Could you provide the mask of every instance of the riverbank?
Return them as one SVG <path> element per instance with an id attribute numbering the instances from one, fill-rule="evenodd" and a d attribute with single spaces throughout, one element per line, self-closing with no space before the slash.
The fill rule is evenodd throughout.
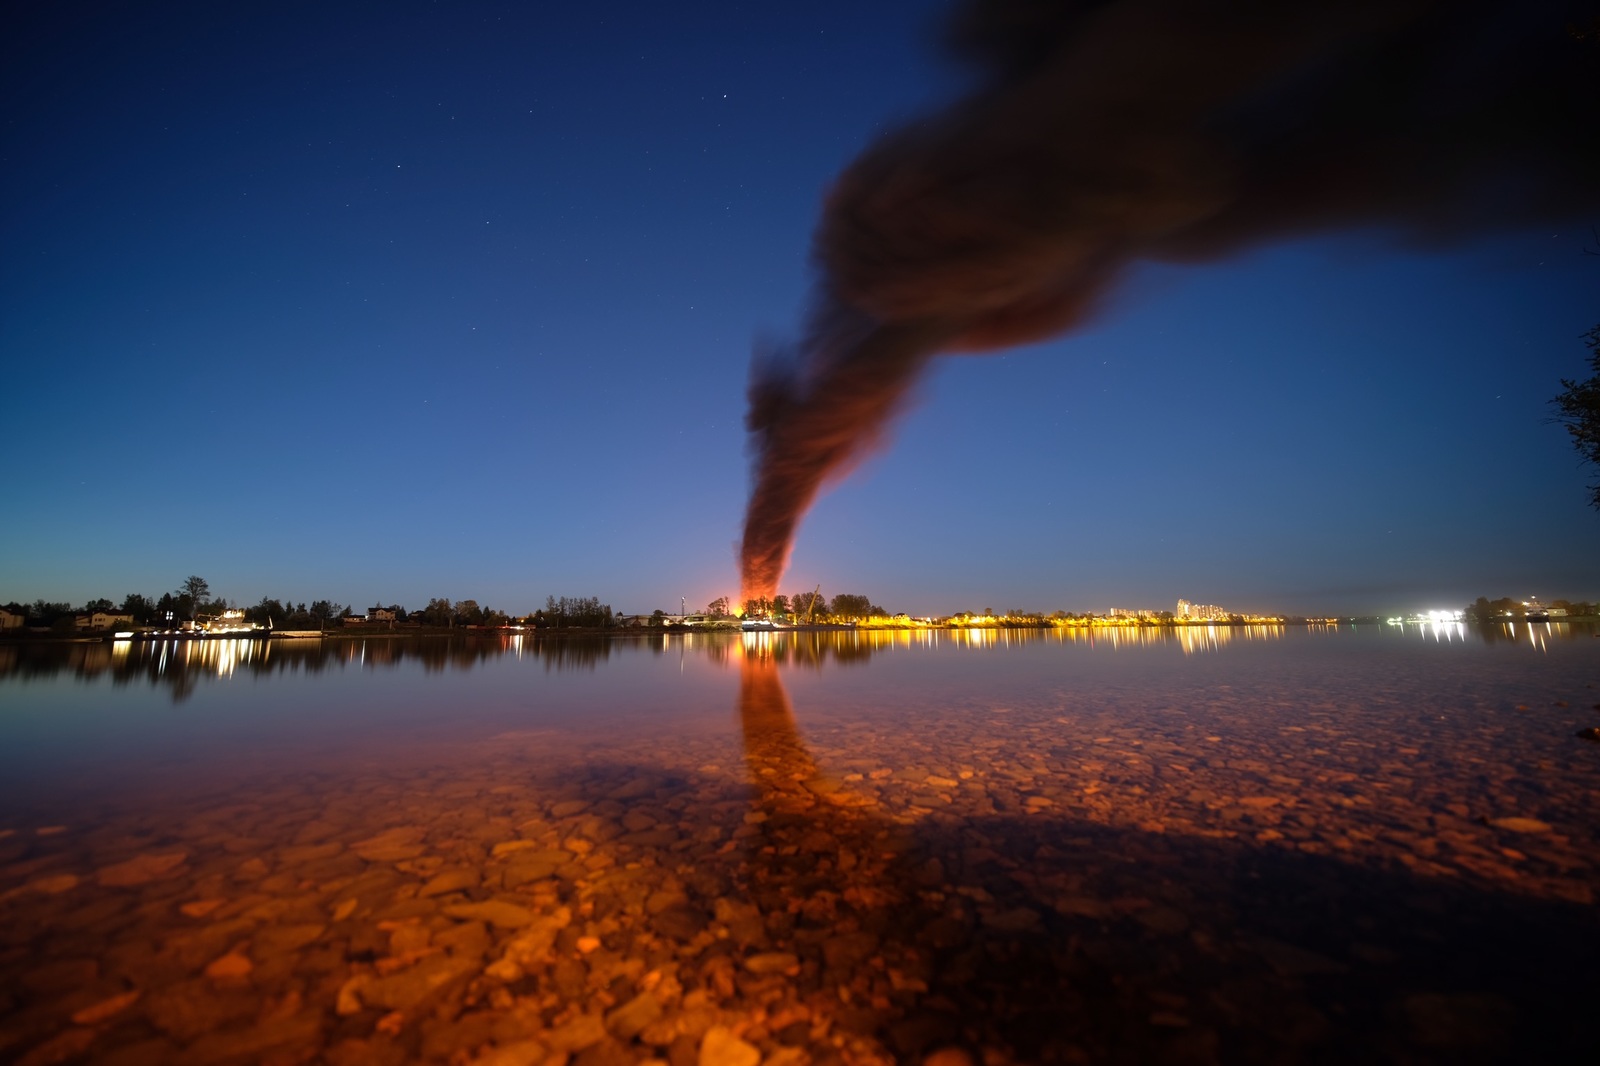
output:
<path id="1" fill-rule="evenodd" d="M 560 628 L 415 626 L 405 625 L 357 625 L 319 630 L 261 630 L 249 632 L 201 633 L 134 630 L 132 636 L 118 636 L 116 632 L 80 633 L 12 629 L 0 634 L 0 644 L 62 644 L 137 641 L 295 640 L 299 641 L 402 640 L 444 637 L 486 638 L 531 637 L 542 639 L 629 637 L 743 632 L 738 624 L 719 624 L 617 627 L 564 627 Z M 1130 622 L 1072 619 L 1050 624 L 1014 623 L 965 624 L 957 622 L 920 623 L 916 624 L 822 623 L 777 626 L 761 633 L 909 633 L 931 631 L 970 632 L 1088 632 L 1112 634 L 1123 632 L 1187 632 L 1213 630 L 1248 630 L 1266 628 L 1331 628 L 1393 625 L 1376 616 L 1333 620 L 1315 620 L 1168 622 Z M 1549 620 L 1507 619 L 1486 624 L 1491 627 L 1511 625 L 1595 627 L 1600 624 L 1600 616 L 1588 615 Z M 1484 623 L 1465 621 L 1440 624 L 1482 629 Z M 1431 624 L 1409 622 L 1405 625 Z"/>

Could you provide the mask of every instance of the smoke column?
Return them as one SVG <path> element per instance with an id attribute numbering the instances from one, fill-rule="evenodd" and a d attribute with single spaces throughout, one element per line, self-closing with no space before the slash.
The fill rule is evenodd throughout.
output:
<path id="1" fill-rule="evenodd" d="M 827 480 L 840 476 L 879 441 L 929 361 L 940 352 L 978 351 L 1044 339 L 1084 321 L 1127 270 L 1141 260 L 1206 261 L 1276 238 L 1340 226 L 1386 226 L 1419 241 L 1444 241 L 1500 227 L 1577 218 L 1600 207 L 1600 9 L 1594 0 L 1444 3 L 1427 0 L 1239 0 L 1227 4 L 1158 0 L 1105 3 L 998 0 L 964 4 L 954 21 L 953 45 L 978 71 L 979 88 L 942 112 L 878 141 L 842 174 L 828 195 L 813 243 L 819 279 L 812 320 L 794 354 L 757 356 L 752 368 L 748 420 L 755 474 L 740 551 L 744 597 L 772 596 L 787 562 L 796 526 Z"/>

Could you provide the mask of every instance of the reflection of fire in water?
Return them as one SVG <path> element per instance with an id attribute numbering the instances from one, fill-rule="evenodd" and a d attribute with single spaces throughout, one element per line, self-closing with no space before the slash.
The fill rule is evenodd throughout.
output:
<path id="1" fill-rule="evenodd" d="M 821 773 L 799 735 L 779 674 L 777 663 L 765 641 L 766 634 L 746 634 L 759 639 L 745 642 L 741 667 L 740 710 L 746 761 L 762 806 L 777 809 L 809 808 L 819 802 L 834 808 L 860 807 L 870 802 L 843 790 L 836 779 Z"/>
<path id="2" fill-rule="evenodd" d="M 738 904 L 723 903 L 730 930 L 756 952 L 743 965 L 751 974 L 782 973 L 802 989 L 813 1033 L 832 1031 L 846 1062 L 922 1061 L 930 1053 L 955 1066 L 979 1062 L 1072 1061 L 1074 1025 L 1063 1025 L 1063 1010 L 1077 1001 L 1068 981 L 1067 944 L 1052 934 L 1030 893 L 1036 872 L 1015 880 L 974 882 L 970 875 L 1000 856 L 987 848 L 994 838 L 977 834 L 931 846 L 925 835 L 879 812 L 875 801 L 848 791 L 820 769 L 800 737 L 772 650 L 762 642 L 744 643 L 739 704 L 745 759 L 757 795 L 742 876 L 752 909 L 741 916 Z"/>
<path id="3" fill-rule="evenodd" d="M 746 935 L 765 939 L 777 931 L 756 969 L 778 968 L 812 989 L 809 1006 L 814 1024 L 855 1031 L 872 1046 L 872 1036 L 902 1028 L 901 1051 L 917 1051 L 961 1039 L 963 1012 L 953 1004 L 918 1003 L 916 995 L 937 986 L 936 954 L 950 947 L 961 929 L 959 905 L 948 916 L 929 903 L 930 871 L 913 868 L 907 857 L 912 844 L 902 827 L 861 810 L 872 802 L 842 790 L 838 782 L 822 773 L 800 737 L 774 658 L 759 644 L 744 647 L 739 703 L 745 758 L 756 793 L 756 834 L 747 841 L 750 856 L 745 868 L 748 896 L 761 920 Z M 881 1061 L 882 1044 L 875 1054 L 858 1045 L 863 1061 Z"/>
<path id="4" fill-rule="evenodd" d="M 763 803 L 802 787 L 802 783 L 817 777 L 816 767 L 800 739 L 775 663 L 762 648 L 751 649 L 747 645 L 741 668 L 740 708 L 746 758 L 753 781 L 763 794 Z"/>

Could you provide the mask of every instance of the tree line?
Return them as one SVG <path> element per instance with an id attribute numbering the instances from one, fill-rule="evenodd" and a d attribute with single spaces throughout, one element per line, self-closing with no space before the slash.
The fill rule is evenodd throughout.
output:
<path id="1" fill-rule="evenodd" d="M 80 605 L 39 599 L 29 604 L 9 603 L 6 608 L 29 619 L 30 624 L 66 629 L 74 628 L 77 616 L 101 613 L 127 615 L 135 625 L 167 626 L 202 618 L 219 616 L 225 611 L 239 609 L 234 601 L 212 595 L 208 580 L 191 574 L 174 590 L 154 597 L 139 593 L 129 593 L 118 602 L 108 598 L 93 598 Z M 243 609 L 244 618 L 253 623 L 281 628 L 316 628 L 339 623 L 355 614 L 351 606 L 326 599 L 298 602 L 264 597 L 259 604 Z"/>
<path id="2" fill-rule="evenodd" d="M 1525 617 L 1528 609 L 1524 601 L 1505 596 L 1494 600 L 1481 596 L 1465 608 L 1466 617 L 1478 622 L 1502 621 L 1508 618 L 1520 619 Z M 1566 611 L 1569 617 L 1588 617 L 1600 614 L 1600 604 L 1583 601 L 1573 601 L 1559 598 L 1551 601 L 1546 607 Z"/>
<path id="3" fill-rule="evenodd" d="M 102 612 L 129 615 L 134 625 L 166 627 L 236 609 L 233 601 L 212 596 L 209 581 L 192 574 L 175 589 L 156 598 L 131 592 L 119 603 L 107 598 L 90 599 L 81 606 L 39 599 L 30 604 L 8 603 L 5 609 L 29 619 L 29 625 L 72 630 L 77 616 Z M 396 603 L 381 608 L 397 623 L 441 628 L 490 627 L 520 624 L 538 628 L 602 629 L 619 624 L 622 616 L 596 597 L 551 596 L 542 609 L 519 616 L 467 599 L 432 598 L 424 608 L 410 612 Z M 768 598 L 748 599 L 742 605 L 745 614 L 788 622 L 845 623 L 892 616 L 864 594 L 840 593 L 829 598 L 816 589 Z M 367 618 L 366 613 L 332 600 L 297 601 L 264 596 L 257 604 L 242 609 L 245 620 L 255 625 L 277 629 L 321 629 L 341 627 L 352 617 Z M 986 606 L 981 612 L 959 611 L 950 616 L 955 621 L 1019 626 L 1046 625 L 1095 617 L 1060 611 L 1049 613 L 1013 609 L 1000 616 Z M 1480 623 L 1525 617 L 1527 609 L 1523 601 L 1507 597 L 1492 600 L 1482 596 L 1464 609 L 1467 617 Z M 1547 606 L 1566 611 L 1571 618 L 1600 615 L 1600 603 L 1557 598 Z M 731 605 L 727 597 L 718 597 L 704 607 L 704 614 L 728 615 Z M 665 624 L 667 613 L 658 609 L 649 617 L 653 624 Z M 1171 624 L 1171 612 L 1160 612 L 1148 621 Z"/>
<path id="4" fill-rule="evenodd" d="M 355 617 L 367 618 L 367 613 L 331 599 L 315 599 L 309 602 L 263 596 L 258 603 L 240 609 L 234 601 L 213 595 L 208 580 L 192 574 L 173 591 L 154 597 L 130 592 L 120 603 L 108 598 L 89 599 L 82 606 L 39 599 L 30 604 L 8 603 L 6 609 L 29 620 L 30 624 L 72 629 L 78 616 L 100 612 L 128 615 L 135 625 L 166 626 L 218 616 L 229 610 L 241 610 L 246 622 L 275 629 L 304 629 L 336 627 Z M 614 623 L 615 611 L 594 597 L 550 596 L 544 609 L 518 617 L 470 599 L 432 598 L 422 610 L 408 612 L 402 604 L 374 607 L 389 614 L 395 622 L 439 627 L 498 626 L 517 622 L 558 627 L 603 627 Z"/>
<path id="5" fill-rule="evenodd" d="M 874 617 L 888 617 L 890 612 L 872 602 L 867 595 L 841 593 L 829 599 L 821 595 L 820 589 L 769 598 L 746 599 L 743 604 L 744 614 L 788 620 L 810 620 L 830 622 L 858 621 Z M 720 603 L 725 601 L 714 601 L 713 607 Z"/>

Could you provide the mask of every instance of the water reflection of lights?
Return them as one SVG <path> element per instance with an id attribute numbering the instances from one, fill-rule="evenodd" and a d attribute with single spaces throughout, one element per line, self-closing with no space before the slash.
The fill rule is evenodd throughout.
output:
<path id="1" fill-rule="evenodd" d="M 758 630 L 740 631 L 739 647 L 743 658 L 759 662 L 765 661 L 773 656 L 775 649 L 776 635 L 773 631 Z"/>
<path id="2" fill-rule="evenodd" d="M 1086 652 L 1137 654 L 1142 651 L 1181 651 L 1185 656 L 1224 651 L 1244 644 L 1298 640 L 1297 626 L 1198 624 L 1187 626 L 1131 626 L 1073 625 L 1038 628 L 833 628 L 739 632 L 620 634 L 600 638 L 580 635 L 544 639 L 533 633 L 494 637 L 296 641 L 186 638 L 173 635 L 132 642 L 44 644 L 24 663 L 17 644 L 0 644 L 0 677 L 57 659 L 56 667 L 90 677 L 110 670 L 117 679 L 141 676 L 171 688 L 175 701 L 187 698 L 198 680 L 226 680 L 248 674 L 287 673 L 332 667 L 383 670 L 416 658 L 426 672 L 464 668 L 515 651 L 519 659 L 542 664 L 546 670 L 593 670 L 597 662 L 628 648 L 647 648 L 658 654 L 677 648 L 679 671 L 687 673 L 691 660 L 721 670 L 748 659 L 787 668 L 830 669 L 864 663 L 875 656 L 964 650 L 998 655 L 1044 645 L 1074 645 Z M 1600 635 L 1600 627 L 1587 623 L 1503 620 L 1491 624 L 1447 623 L 1417 628 L 1416 636 L 1437 644 L 1523 646 L 1541 656 L 1572 640 Z M 1401 642 L 1416 638 L 1399 625 L 1364 629 L 1364 639 L 1388 632 Z M 1343 627 L 1316 625 L 1304 627 L 1311 639 L 1326 639 Z"/>
<path id="3" fill-rule="evenodd" d="M 1504 638 L 1514 642 L 1520 643 L 1525 635 L 1531 649 L 1548 654 L 1548 641 L 1557 637 L 1569 638 L 1573 635 L 1571 627 L 1565 623 L 1514 621 L 1505 621 L 1500 623 L 1498 631 Z M 1489 627 L 1484 627 L 1485 636 L 1496 631 Z"/>
<path id="4" fill-rule="evenodd" d="M 1551 634 L 1551 622 L 1526 623 L 1530 644 L 1541 652 L 1547 652 L 1546 638 Z"/>
<path id="5" fill-rule="evenodd" d="M 1465 642 L 1467 634 L 1465 622 L 1456 621 L 1435 620 L 1418 625 L 1418 634 L 1424 636 L 1432 636 L 1436 642 L 1449 642 L 1458 638 Z"/>
<path id="6" fill-rule="evenodd" d="M 1203 627 L 1185 626 L 1179 634 L 1180 644 L 1185 655 L 1219 650 L 1222 644 L 1231 640 L 1231 632 L 1225 629 L 1219 631 L 1218 626 L 1208 625 Z"/>
<path id="7" fill-rule="evenodd" d="M 229 638 L 201 640 L 164 640 L 159 642 L 155 670 L 158 675 L 164 675 L 169 665 L 187 670 L 196 669 L 214 670 L 219 677 L 230 677 L 239 666 L 267 658 L 269 642 L 250 639 Z M 115 644 L 113 654 L 117 654 Z"/>
<path id="8" fill-rule="evenodd" d="M 1234 641 L 1282 640 L 1288 627 L 1268 624 L 1252 625 L 1211 624 L 1164 627 L 1114 626 L 1057 626 L 1043 629 L 996 627 L 743 631 L 736 642 L 745 655 L 782 654 L 800 644 L 881 652 L 902 649 L 931 649 L 948 645 L 976 650 L 1001 650 L 1044 641 L 1078 644 L 1093 648 L 1145 647 L 1177 644 L 1186 653 L 1215 650 Z M 694 641 L 714 640 L 716 635 L 682 634 L 680 648 L 694 647 Z"/>
<path id="9" fill-rule="evenodd" d="M 227 677 L 232 675 L 237 667 L 249 662 L 257 656 L 259 642 L 247 639 L 226 639 L 197 642 L 201 645 L 200 652 L 202 665 L 214 665 L 218 677 Z"/>
<path id="10" fill-rule="evenodd" d="M 984 647 L 996 643 L 997 635 L 1000 631 L 994 629 L 980 628 L 969 628 L 953 631 L 956 644 L 972 647 Z"/>
<path id="11" fill-rule="evenodd" d="M 1215 651 L 1235 640 L 1274 640 L 1283 638 L 1285 627 L 1268 625 L 1254 626 L 1219 626 L 1215 625 L 1191 626 L 1178 627 L 1177 635 L 1184 654 L 1188 655 L 1203 652 Z"/>

